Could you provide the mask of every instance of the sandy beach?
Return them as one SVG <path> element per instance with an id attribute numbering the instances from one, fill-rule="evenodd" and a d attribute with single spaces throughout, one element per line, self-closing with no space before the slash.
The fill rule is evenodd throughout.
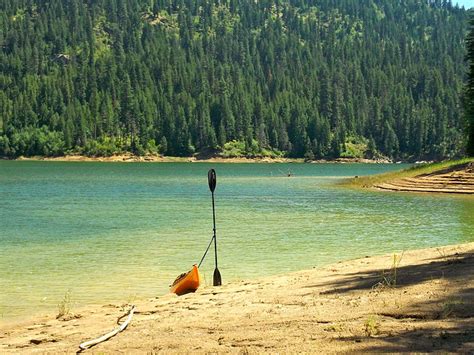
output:
<path id="1" fill-rule="evenodd" d="M 319 352 L 330 353 L 356 351 L 422 351 L 474 352 L 474 243 L 459 245 L 404 252 L 341 262 L 326 267 L 269 277 L 226 284 L 221 287 L 203 287 L 195 293 L 179 297 L 172 295 L 137 301 L 135 314 L 128 328 L 111 339 L 86 351 L 93 353 L 160 353 L 207 352 L 232 353 Z M 3 323 L 0 328 L 0 353 L 41 353 L 76 352 L 80 343 L 97 337 L 117 327 L 117 320 L 126 313 L 130 306 L 126 304 L 110 304 L 73 310 L 61 319 L 56 319 L 56 314 L 31 319 L 22 323 Z"/>
<path id="2" fill-rule="evenodd" d="M 223 158 L 218 156 L 201 158 L 197 157 L 177 157 L 157 155 L 138 156 L 130 154 L 121 154 L 105 157 L 93 157 L 81 155 L 68 155 L 56 157 L 20 157 L 15 160 L 24 161 L 46 161 L 69 162 L 114 162 L 112 163 L 123 162 L 127 163 L 134 162 L 169 163 L 191 163 L 195 162 L 214 163 L 289 163 L 304 162 L 304 159 L 278 158 L 247 158 L 243 157 L 227 158 Z"/>
<path id="3" fill-rule="evenodd" d="M 386 159 L 343 158 L 328 160 L 323 159 L 319 160 L 306 161 L 302 158 L 293 158 L 281 157 L 277 158 L 267 157 L 257 157 L 253 158 L 241 157 L 234 157 L 226 158 L 219 156 L 209 156 L 201 157 L 197 156 L 189 157 L 177 157 L 157 155 L 138 156 L 130 154 L 121 154 L 104 157 L 93 157 L 81 155 L 68 155 L 56 157 L 43 157 L 39 156 L 27 157 L 19 157 L 14 160 L 25 161 L 46 161 L 69 162 L 143 162 L 166 163 L 184 162 L 197 163 L 201 162 L 204 163 L 343 163 L 361 163 L 368 164 L 391 163 L 391 161 Z"/>

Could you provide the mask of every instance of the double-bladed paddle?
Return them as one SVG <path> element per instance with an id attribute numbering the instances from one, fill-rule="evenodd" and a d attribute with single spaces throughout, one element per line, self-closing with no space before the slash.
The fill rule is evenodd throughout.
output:
<path id="1" fill-rule="evenodd" d="M 208 173 L 208 182 L 212 197 L 213 222 L 213 235 L 215 250 L 215 268 L 213 278 L 213 285 L 218 286 L 222 285 L 222 280 L 221 275 L 218 269 L 217 258 L 217 250 L 216 233 L 215 210 L 214 196 L 214 192 L 216 187 L 216 173 L 214 169 L 210 169 Z"/>

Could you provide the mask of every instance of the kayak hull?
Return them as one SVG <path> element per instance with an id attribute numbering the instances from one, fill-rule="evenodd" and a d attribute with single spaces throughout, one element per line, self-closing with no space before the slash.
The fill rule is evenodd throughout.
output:
<path id="1" fill-rule="evenodd" d="M 197 290 L 200 284 L 200 280 L 198 268 L 195 264 L 192 269 L 187 273 L 177 278 L 173 284 L 170 288 L 170 292 L 178 295 L 178 296 L 193 292 Z"/>

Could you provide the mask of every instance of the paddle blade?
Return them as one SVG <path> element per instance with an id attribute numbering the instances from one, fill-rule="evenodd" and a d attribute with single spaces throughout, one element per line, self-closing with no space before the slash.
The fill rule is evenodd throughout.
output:
<path id="1" fill-rule="evenodd" d="M 221 275 L 218 269 L 217 268 L 214 270 L 213 281 L 213 286 L 221 286 L 222 284 L 222 280 Z"/>
<path id="2" fill-rule="evenodd" d="M 209 187 L 212 193 L 213 192 L 214 192 L 216 185 L 216 173 L 214 169 L 210 169 L 208 173 L 208 181 Z"/>

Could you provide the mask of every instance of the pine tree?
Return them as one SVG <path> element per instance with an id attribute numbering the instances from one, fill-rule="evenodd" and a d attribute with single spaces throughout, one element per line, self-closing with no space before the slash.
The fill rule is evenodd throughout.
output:
<path id="1" fill-rule="evenodd" d="M 309 0 L 287 1 L 216 0 L 176 1 L 111 0 L 79 1 L 2 0 L 0 15 L 0 117 L 1 154 L 14 157 L 20 154 L 55 154 L 62 150 L 95 155 L 125 152 L 144 154 L 166 138 L 166 144 L 159 144 L 166 154 L 190 155 L 195 151 L 222 150 L 231 139 L 248 148 L 244 154 L 263 154 L 263 150 L 281 150 L 286 155 L 325 158 L 342 154 L 347 136 L 367 143 L 372 136 L 376 146 L 371 150 L 402 159 L 440 159 L 460 154 L 462 149 L 457 142 L 463 131 L 463 117 L 458 93 L 466 70 L 462 42 L 467 31 L 467 11 L 451 5 L 449 1 L 387 0 L 368 1 L 352 0 Z M 474 36 L 472 20 L 467 42 L 471 79 L 466 87 L 464 115 L 470 134 L 468 151 L 472 152 L 472 116 Z"/>
<path id="2" fill-rule="evenodd" d="M 470 22 L 470 30 L 467 37 L 466 41 L 467 51 L 467 59 L 469 67 L 468 70 L 468 77 L 466 86 L 465 90 L 464 105 L 464 111 L 466 119 L 467 133 L 467 148 L 466 150 L 468 155 L 474 156 L 474 14 L 472 12 Z"/>

